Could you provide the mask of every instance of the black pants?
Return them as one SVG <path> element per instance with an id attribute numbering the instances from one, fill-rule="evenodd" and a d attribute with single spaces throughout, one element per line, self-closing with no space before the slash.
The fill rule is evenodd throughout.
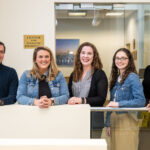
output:
<path id="1" fill-rule="evenodd" d="M 104 113 L 102 112 L 91 112 L 91 120 L 90 118 L 91 122 L 91 126 L 90 137 L 93 138 L 101 138 L 102 130 L 104 126 Z"/>

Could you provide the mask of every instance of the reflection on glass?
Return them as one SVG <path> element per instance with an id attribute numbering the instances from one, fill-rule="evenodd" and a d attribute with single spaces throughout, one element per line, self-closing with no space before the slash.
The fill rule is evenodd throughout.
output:
<path id="1" fill-rule="evenodd" d="M 120 48 L 123 47 L 129 48 L 133 55 L 137 70 L 144 70 L 145 66 L 150 65 L 150 58 L 149 60 L 150 52 L 150 5 L 146 4 L 109 4 L 93 3 L 89 5 L 83 5 L 80 3 L 66 4 L 57 3 L 55 7 L 56 18 L 59 24 L 56 27 L 56 39 L 79 39 L 81 43 L 87 41 L 93 43 L 97 47 L 103 63 L 104 65 L 104 69 L 108 78 L 110 75 L 110 71 L 112 62 L 112 58 L 115 51 Z M 150 144 L 149 140 L 150 138 L 150 116 L 148 112 L 141 112 L 128 113 L 131 121 L 131 129 L 133 126 L 133 130 L 129 131 L 127 127 L 126 131 L 120 132 L 129 136 L 131 133 L 135 134 L 137 140 L 135 142 L 135 146 L 139 150 L 149 150 Z M 81 12 L 86 15 L 71 16 L 67 15 L 71 12 L 73 13 Z M 95 131 L 95 138 L 99 138 L 99 131 Z M 123 147 L 127 150 L 130 143 L 124 143 L 127 144 Z M 110 149 L 111 142 L 107 137 L 108 144 Z M 143 73 L 140 72 L 141 79 L 143 77 Z M 104 132 L 102 136 L 106 138 Z M 72 73 L 70 71 L 68 74 Z M 109 94 L 108 97 L 109 100 Z"/>

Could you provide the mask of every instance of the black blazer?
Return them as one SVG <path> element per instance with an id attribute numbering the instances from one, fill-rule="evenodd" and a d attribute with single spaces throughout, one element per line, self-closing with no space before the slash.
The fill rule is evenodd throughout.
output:
<path id="1" fill-rule="evenodd" d="M 86 96 L 87 103 L 91 105 L 90 106 L 94 107 L 103 106 L 104 103 L 106 99 L 108 86 L 108 81 L 106 75 L 103 70 L 95 70 L 95 71 L 92 77 L 90 90 L 88 96 L 87 98 Z M 73 73 L 70 75 L 68 87 L 69 89 L 70 97 L 74 96 L 73 95 L 72 90 L 72 83 Z"/>
<path id="2" fill-rule="evenodd" d="M 142 83 L 143 84 L 144 92 L 146 99 L 149 99 L 150 101 L 150 65 L 146 67 L 144 74 L 144 79 Z"/>
<path id="3" fill-rule="evenodd" d="M 103 106 L 104 103 L 106 99 L 108 87 L 108 82 L 105 72 L 102 70 L 97 70 L 97 68 L 94 72 L 93 76 L 92 77 L 90 90 L 88 96 L 89 97 L 86 97 L 87 102 L 90 106 L 94 107 Z M 91 128 L 94 129 L 100 129 L 104 127 L 104 117 L 103 112 L 92 112 L 91 115 Z M 73 97 L 72 89 L 72 85 L 73 73 L 70 75 L 68 87 L 69 89 L 70 97 Z"/>

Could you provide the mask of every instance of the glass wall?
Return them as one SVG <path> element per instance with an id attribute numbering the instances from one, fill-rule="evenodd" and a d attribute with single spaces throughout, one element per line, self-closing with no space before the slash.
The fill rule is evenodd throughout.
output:
<path id="1" fill-rule="evenodd" d="M 150 65 L 150 58 L 149 60 L 150 52 L 150 4 L 118 4 L 86 3 L 55 3 L 56 27 L 56 56 L 59 69 L 63 72 L 66 77 L 68 77 L 72 71 L 73 66 L 68 63 L 73 60 L 78 45 L 86 41 L 93 43 L 97 48 L 101 58 L 104 67 L 103 69 L 106 73 L 106 74 L 109 79 L 111 68 L 112 62 L 112 58 L 116 50 L 122 47 L 126 47 L 132 52 L 137 69 L 141 78 L 143 77 L 144 68 L 148 65 Z M 133 111 L 126 110 L 124 114 L 116 116 L 117 113 L 113 113 L 113 117 L 117 118 L 118 122 L 125 121 L 124 127 L 121 126 L 113 127 L 111 131 L 116 132 L 117 137 L 110 138 L 106 134 L 106 128 L 100 129 L 91 130 L 91 138 L 103 138 L 107 139 L 108 149 L 115 150 L 114 146 L 114 138 L 118 139 L 118 137 L 124 135 L 125 142 L 128 137 L 128 143 L 123 143 L 121 150 L 148 150 L 150 146 L 148 139 L 150 139 L 150 113 L 143 111 Z M 64 44 L 67 40 L 76 40 L 76 45 L 67 46 L 70 44 L 63 45 L 59 45 L 59 40 L 62 40 Z M 129 123 L 125 120 L 121 120 L 121 118 L 128 118 Z M 109 92 L 107 97 L 109 100 Z M 61 46 L 61 49 L 57 48 Z M 105 112 L 107 110 L 101 110 Z M 70 47 L 74 47 L 71 49 Z M 118 143 L 121 141 L 117 141 Z"/>
<path id="2" fill-rule="evenodd" d="M 145 68 L 150 62 L 148 58 L 150 54 L 149 45 L 150 19 L 150 9 L 149 5 L 135 4 L 115 4 L 81 3 L 64 3 L 66 4 L 56 3 L 55 5 L 56 25 L 56 39 L 74 39 L 79 40 L 78 44 L 87 41 L 91 42 L 97 46 L 100 55 L 104 66 L 104 70 L 109 78 L 112 59 L 113 54 L 116 50 L 122 47 L 128 48 L 133 54 L 136 66 L 138 71 L 141 68 Z M 61 71 L 64 72 L 65 76 L 69 76 L 72 70 L 72 65 L 67 65 L 67 61 L 69 62 L 68 57 L 72 60 L 75 54 L 76 47 L 72 50 L 65 48 L 60 51 L 56 49 L 57 57 L 57 63 L 59 59 L 59 65 Z M 63 53 L 70 56 L 64 56 L 60 59 L 60 54 L 63 55 Z M 56 48 L 58 47 L 56 44 Z"/>
<path id="3" fill-rule="evenodd" d="M 99 138 L 105 139 L 107 143 L 107 150 L 149 150 L 150 144 L 149 140 L 150 138 L 150 113 L 147 112 L 145 108 L 109 108 L 103 107 L 105 108 L 97 108 L 91 107 L 91 111 L 98 112 L 104 112 L 105 127 L 102 129 L 98 129 L 92 130 L 91 135 L 92 133 L 92 138 L 96 139 Z M 106 127 L 108 124 L 108 120 L 106 116 L 110 113 L 111 111 L 110 122 L 110 129 L 109 131 L 109 127 Z"/>

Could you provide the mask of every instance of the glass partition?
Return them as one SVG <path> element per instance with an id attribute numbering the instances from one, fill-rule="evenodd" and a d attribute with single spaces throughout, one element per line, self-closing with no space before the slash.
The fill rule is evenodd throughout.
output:
<path id="1" fill-rule="evenodd" d="M 149 45 L 150 19 L 150 8 L 148 4 L 112 4 L 90 3 L 55 3 L 56 27 L 56 39 L 78 40 L 78 43 L 74 49 L 65 48 L 59 51 L 56 44 L 56 54 L 57 62 L 61 71 L 66 75 L 64 76 L 69 76 L 72 70 L 73 65 L 65 65 L 68 63 L 73 64 L 73 61 L 75 53 L 76 47 L 83 42 L 88 41 L 96 45 L 98 49 L 100 55 L 104 66 L 104 70 L 109 78 L 112 59 L 113 54 L 116 50 L 122 47 L 128 48 L 133 54 L 136 66 L 137 66 L 137 70 L 144 68 L 150 63 L 149 57 L 150 53 Z M 142 78 L 142 72 L 141 75 Z"/>
<path id="2" fill-rule="evenodd" d="M 56 54 L 57 61 L 59 68 L 67 78 L 73 70 L 73 66 L 64 64 L 71 61 L 73 65 L 73 62 L 74 56 L 76 53 L 77 46 L 83 42 L 87 41 L 93 43 L 97 48 L 101 58 L 104 67 L 103 69 L 106 73 L 106 74 L 109 79 L 111 68 L 113 55 L 118 48 L 124 47 L 128 48 L 132 52 L 137 69 L 141 78 L 143 78 L 144 68 L 148 65 L 150 65 L 150 58 L 149 60 L 150 52 L 150 4 L 130 4 L 96 3 L 55 3 L 56 27 Z M 129 110 L 131 109 L 123 110 L 113 110 L 112 116 L 118 119 L 118 122 L 124 121 L 124 128 L 118 124 L 111 129 L 113 133 L 117 132 L 116 134 L 117 136 L 112 139 L 106 135 L 106 128 L 102 128 L 91 130 L 91 138 L 103 138 L 107 139 L 108 145 L 108 150 L 116 150 L 113 146 L 115 142 L 114 139 L 118 140 L 118 137 L 124 135 L 124 138 L 128 139 L 128 143 L 122 143 L 122 148 L 119 150 L 131 150 L 148 150 L 150 146 L 150 141 L 149 143 L 150 135 L 150 114 L 145 109 Z M 67 48 L 62 45 L 62 46 L 58 46 L 57 40 L 77 40 L 76 45 L 72 45 L 72 49 Z M 102 112 L 101 114 L 105 118 L 107 110 L 100 108 Z M 94 108 L 91 108 L 92 113 L 93 111 L 99 112 L 99 110 L 94 110 Z M 119 111 L 123 111 L 125 113 L 114 113 Z M 98 123 L 103 126 L 103 123 Z M 118 144 L 121 141 L 117 141 Z M 59 47 L 62 49 L 57 49 Z M 91 124 L 92 127 L 92 121 Z"/>
<path id="3" fill-rule="evenodd" d="M 108 148 L 106 149 L 111 150 L 149 150 L 150 144 L 149 140 L 150 138 L 150 113 L 146 111 L 148 110 L 145 108 L 110 108 L 106 107 L 102 108 L 98 107 L 93 107 L 92 109 L 91 107 L 91 112 L 96 112 L 103 113 L 104 111 L 104 128 L 98 129 L 91 131 L 92 137 L 92 138 L 96 139 L 99 138 L 106 139 Z M 106 114 L 107 116 L 111 111 L 110 122 L 110 133 L 107 131 L 109 131 L 109 127 L 107 127 L 108 122 L 106 118 Z"/>

